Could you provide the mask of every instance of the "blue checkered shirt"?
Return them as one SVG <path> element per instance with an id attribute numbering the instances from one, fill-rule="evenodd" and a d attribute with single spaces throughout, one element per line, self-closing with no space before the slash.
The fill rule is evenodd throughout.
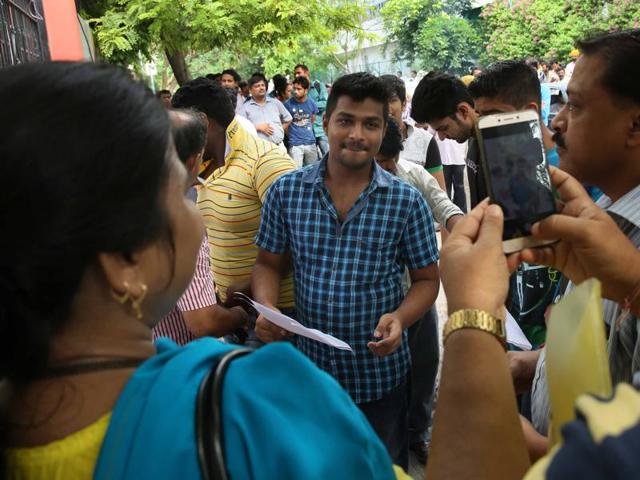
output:
<path id="1" fill-rule="evenodd" d="M 373 332 L 381 316 L 397 309 L 403 299 L 401 279 L 405 266 L 412 270 L 425 267 L 438 261 L 438 249 L 430 209 L 417 190 L 374 165 L 372 180 L 356 201 L 342 224 L 324 182 L 326 159 L 311 166 L 284 175 L 273 184 L 268 193 L 262 211 L 261 225 L 256 240 L 258 246 L 268 252 L 282 254 L 290 250 L 293 264 L 297 320 L 306 326 L 324 331 L 349 343 L 355 354 L 335 349 L 304 337 L 296 338 L 298 348 L 323 369 L 335 377 L 350 394 L 357 404 L 380 399 L 404 380 L 410 363 L 406 330 L 403 335 L 401 347 L 387 357 L 377 357 L 366 346 L 373 339 Z"/>

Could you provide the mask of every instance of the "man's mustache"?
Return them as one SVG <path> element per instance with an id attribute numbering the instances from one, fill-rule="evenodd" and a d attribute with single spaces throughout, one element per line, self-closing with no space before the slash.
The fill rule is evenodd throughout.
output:
<path id="1" fill-rule="evenodd" d="M 566 149 L 566 145 L 565 140 L 561 133 L 557 131 L 553 134 L 552 139 L 558 147 Z"/>

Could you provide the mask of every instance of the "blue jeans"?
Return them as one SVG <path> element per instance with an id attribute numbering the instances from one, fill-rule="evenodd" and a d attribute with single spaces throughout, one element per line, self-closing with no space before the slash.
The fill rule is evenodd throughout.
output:
<path id="1" fill-rule="evenodd" d="M 408 472 L 408 440 L 407 407 L 407 383 L 403 380 L 400 385 L 392 390 L 379 400 L 357 404 L 387 449 L 394 464 L 401 466 L 404 470 Z"/>
<path id="2" fill-rule="evenodd" d="M 430 441 L 429 428 L 431 421 L 435 383 L 438 369 L 440 353 L 439 349 L 437 311 L 434 305 L 426 314 L 408 329 L 408 338 L 412 365 L 408 384 L 409 402 L 409 444 Z"/>

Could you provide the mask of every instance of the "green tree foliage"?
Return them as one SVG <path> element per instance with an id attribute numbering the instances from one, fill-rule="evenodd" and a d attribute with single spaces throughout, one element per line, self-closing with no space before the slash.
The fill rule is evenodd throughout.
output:
<path id="1" fill-rule="evenodd" d="M 607 31 L 638 27 L 640 20 L 640 2 L 631 0 L 497 0 L 485 8 L 482 14 L 486 41 L 483 57 L 487 62 L 498 60 L 531 57 L 543 58 L 556 57 L 562 60 L 566 60 L 570 51 L 574 48 L 577 41 L 596 31 Z"/>
<path id="2" fill-rule="evenodd" d="M 472 63 L 480 47 L 480 37 L 471 22 L 461 14 L 470 9 L 470 0 L 389 0 L 381 10 L 384 26 L 389 34 L 388 41 L 396 43 L 394 53 L 395 59 L 418 63 L 421 68 L 460 72 Z"/>
<path id="3" fill-rule="evenodd" d="M 179 82 L 190 78 L 185 59 L 188 54 L 197 55 L 206 52 L 224 51 L 237 58 L 249 55 L 274 61 L 283 61 L 283 51 L 290 49 L 301 43 L 300 38 L 308 38 L 312 43 L 325 44 L 338 31 L 357 31 L 365 11 L 361 3 L 345 0 L 313 0 L 305 2 L 294 0 L 263 0 L 258 2 L 247 0 L 101 0 L 98 4 L 81 10 L 91 20 L 101 54 L 110 61 L 125 64 L 135 62 L 140 53 L 150 59 L 157 51 L 164 51 Z"/>

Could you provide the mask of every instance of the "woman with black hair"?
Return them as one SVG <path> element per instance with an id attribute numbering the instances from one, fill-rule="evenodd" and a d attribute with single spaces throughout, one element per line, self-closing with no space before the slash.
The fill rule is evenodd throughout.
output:
<path id="1" fill-rule="evenodd" d="M 6 405 L 2 405 L 2 469 L 7 478 L 47 479 L 122 478 L 201 478 L 213 457 L 207 437 L 223 443 L 222 469 L 232 478 L 395 478 L 390 459 L 367 421 L 336 382 L 288 344 L 270 345 L 235 361 L 227 371 L 220 401 L 224 408 L 219 422 L 206 422 L 209 402 L 197 409 L 198 392 L 204 378 L 233 347 L 207 337 L 181 348 L 166 339 L 153 344 L 151 329 L 173 307 L 191 279 L 204 230 L 197 209 L 185 194 L 191 183 L 185 169 L 177 159 L 166 110 L 139 84 L 132 82 L 123 70 L 83 63 L 52 63 L 16 66 L 0 70 L 0 132 L 0 293 L 0 378 Z"/>

